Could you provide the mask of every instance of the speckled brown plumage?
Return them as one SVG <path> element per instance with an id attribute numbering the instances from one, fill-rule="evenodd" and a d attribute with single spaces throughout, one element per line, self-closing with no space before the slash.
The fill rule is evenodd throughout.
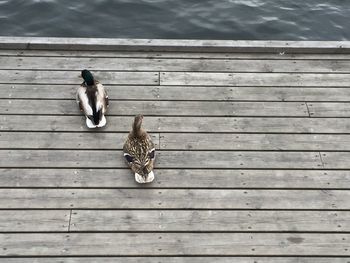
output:
<path id="1" fill-rule="evenodd" d="M 147 182 L 147 176 L 152 172 L 154 164 L 155 155 L 155 151 L 154 144 L 149 136 L 146 131 L 142 129 L 142 125 L 143 115 L 137 115 L 134 120 L 131 131 L 128 136 L 123 148 L 125 158 L 133 172 L 144 177 L 145 182 Z"/>

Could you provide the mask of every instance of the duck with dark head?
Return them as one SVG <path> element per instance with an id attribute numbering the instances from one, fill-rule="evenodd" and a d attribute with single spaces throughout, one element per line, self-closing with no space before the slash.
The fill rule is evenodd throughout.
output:
<path id="1" fill-rule="evenodd" d="M 86 117 L 86 124 L 88 128 L 93 128 L 102 127 L 106 125 L 106 121 L 105 114 L 109 105 L 108 98 L 107 94 L 103 86 L 99 81 L 95 80 L 91 72 L 85 69 L 81 73 L 81 77 L 85 80 L 78 89 L 77 92 L 77 102 L 81 111 L 83 111 Z"/>
<path id="2" fill-rule="evenodd" d="M 153 142 L 148 134 L 142 127 L 143 115 L 137 115 L 134 119 L 134 121 L 132 125 L 132 129 L 129 134 L 123 148 L 124 153 L 124 157 L 135 175 L 135 180 L 139 183 L 151 183 L 154 179 L 154 175 L 153 171 L 155 156 L 155 147 Z"/>

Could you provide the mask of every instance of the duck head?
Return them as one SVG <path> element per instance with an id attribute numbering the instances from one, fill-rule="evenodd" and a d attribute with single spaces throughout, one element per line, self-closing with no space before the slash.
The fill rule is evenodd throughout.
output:
<path id="1" fill-rule="evenodd" d="M 81 73 L 81 77 L 83 78 L 85 83 L 89 86 L 93 86 L 95 83 L 94 78 L 92 74 L 89 70 L 84 69 Z"/>
<path id="2" fill-rule="evenodd" d="M 153 181 L 154 179 L 154 175 L 153 171 L 155 154 L 155 149 L 151 149 L 150 151 L 143 153 L 145 154 L 141 157 L 136 157 L 128 155 L 130 154 L 124 153 L 125 160 L 126 159 L 127 160 L 132 170 L 135 174 L 135 180 L 139 183 L 149 183 Z"/>

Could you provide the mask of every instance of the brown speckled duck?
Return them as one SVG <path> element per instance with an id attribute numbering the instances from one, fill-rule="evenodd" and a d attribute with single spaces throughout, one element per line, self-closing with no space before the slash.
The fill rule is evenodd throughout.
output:
<path id="1" fill-rule="evenodd" d="M 137 115 L 134 120 L 132 125 L 132 129 L 128 136 L 123 148 L 124 156 L 130 167 L 135 174 L 135 180 L 139 183 L 149 183 L 154 180 L 154 176 L 153 169 L 155 157 L 155 147 L 150 137 L 147 133 L 142 127 L 143 115 Z"/>
<path id="2" fill-rule="evenodd" d="M 78 89 L 77 92 L 77 102 L 81 111 L 83 111 L 86 117 L 86 124 L 88 128 L 102 127 L 106 125 L 106 121 L 105 114 L 107 110 L 108 104 L 108 97 L 103 85 L 96 80 L 94 78 L 90 71 L 84 69 L 81 73 L 81 77 L 85 80 Z"/>

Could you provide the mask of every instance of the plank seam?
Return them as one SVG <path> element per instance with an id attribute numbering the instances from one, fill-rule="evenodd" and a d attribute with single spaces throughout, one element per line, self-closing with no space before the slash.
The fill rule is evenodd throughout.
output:
<path id="1" fill-rule="evenodd" d="M 256 254 L 250 255 L 244 254 L 242 255 L 238 254 L 226 255 L 204 254 L 194 255 L 178 254 L 170 255 L 172 254 L 160 255 L 151 254 L 135 255 L 108 255 L 94 254 L 88 255 L 84 254 L 72 255 L 65 255 L 10 255 L 0 256 L 0 258 L 5 259 L 54 259 L 62 258 L 66 259 L 93 258 L 99 258 L 97 259 L 108 258 L 118 259 L 125 258 L 141 258 L 139 259 L 150 258 L 158 259 L 167 258 L 209 258 L 228 258 L 233 259 L 237 258 L 258 259 L 274 258 L 293 259 L 298 259 L 298 263 L 300 259 L 314 259 L 318 258 L 333 259 L 350 259 L 350 256 L 346 255 L 328 255 L 330 254 L 322 255 L 297 255 L 293 254 L 279 255 L 262 255 Z M 342 263 L 350 263 L 349 261 Z M 157 263 L 163 263 L 162 261 Z M 209 262 L 214 262 L 213 260 Z M 256 263 L 259 261 L 254 261 Z"/>
<path id="2" fill-rule="evenodd" d="M 258 233 L 273 234 L 273 233 L 278 234 L 322 234 L 326 235 L 337 234 L 342 234 L 346 235 L 350 234 L 350 231 L 336 231 L 332 230 L 328 231 L 327 230 L 321 231 L 309 231 L 299 230 L 301 231 L 295 230 L 291 231 L 287 230 L 251 230 L 249 231 L 241 230 L 188 230 L 190 231 L 184 230 L 167 230 L 163 231 L 159 230 L 119 230 L 121 231 L 115 230 L 75 230 L 68 233 L 72 234 L 91 234 L 114 233 L 137 233 L 141 234 L 152 233 L 163 234 L 172 233 L 176 234 L 177 233 L 200 234 L 223 233 L 250 233 L 254 234 Z M 66 231 L 0 231 L 0 234 L 63 234 L 67 233 Z"/>
<path id="3" fill-rule="evenodd" d="M 322 156 L 321 152 L 319 152 L 319 157 L 323 168 L 325 168 L 324 162 Z"/>
<path id="4" fill-rule="evenodd" d="M 331 133 L 327 132 L 324 133 L 320 132 L 208 132 L 186 131 L 162 131 L 162 134 L 221 134 L 243 134 L 241 135 L 247 134 L 272 135 L 270 134 L 277 135 L 281 134 L 286 135 L 350 135 L 350 133 L 336 132 Z M 7 130 L 3 129 L 4 130 L 0 130 L 0 133 L 16 132 L 17 133 L 28 133 L 26 132 L 35 133 L 73 133 L 92 134 L 97 133 L 95 134 L 104 133 L 121 133 L 126 134 L 129 132 L 125 131 L 91 131 L 87 130 L 77 131 L 52 130 L 10 130 L 12 129 Z M 156 131 L 154 130 L 149 130 L 149 133 L 156 133 Z"/>
<path id="5" fill-rule="evenodd" d="M 332 74 L 337 75 L 350 74 L 350 71 L 266 71 L 252 71 L 226 70 L 200 70 L 196 71 L 192 70 L 187 70 L 167 70 L 166 73 L 216 73 L 221 74 L 219 73 L 248 74 L 294 74 L 311 75 L 309 74 L 325 75 Z M 43 71 L 50 72 L 78 72 L 81 70 L 73 69 L 56 69 L 38 68 L 32 69 L 34 68 L 0 68 L 0 71 L 35 71 L 39 72 Z M 128 70 L 116 69 L 98 69 L 97 67 L 96 71 L 101 72 L 113 72 L 118 73 L 116 72 L 125 73 L 156 73 L 157 68 L 148 70 L 144 69 L 132 69 Z M 168 85 L 171 86 L 173 85 Z"/>
<path id="6" fill-rule="evenodd" d="M 68 227 L 67 231 L 70 232 L 71 223 L 72 213 L 72 209 L 70 209 L 69 221 L 68 226 Z"/>
<path id="7" fill-rule="evenodd" d="M 239 149 L 241 148 L 233 149 L 228 148 L 212 149 L 201 149 L 171 148 L 161 149 L 160 147 L 156 147 L 156 150 L 160 152 L 172 152 L 176 151 L 187 152 L 254 152 L 258 153 L 267 152 L 279 152 L 283 153 L 287 152 L 294 153 L 318 153 L 318 151 L 334 153 L 343 152 L 347 153 L 350 152 L 350 149 L 335 150 L 333 149 L 311 149 L 307 150 L 301 149 L 287 149 L 289 148 L 283 149 L 279 148 L 273 149 L 272 148 L 262 149 L 257 148 L 255 149 Z M 66 150 L 78 151 L 82 152 L 83 151 L 89 152 L 90 151 L 102 151 L 100 152 L 109 151 L 121 151 L 124 149 L 120 147 L 110 148 L 80 148 L 77 150 L 77 148 L 61 147 L 24 147 L 26 146 L 20 147 L 0 147 L 0 151 L 12 151 L 10 150 L 17 151 L 25 151 L 32 150 L 33 152 L 46 150 L 47 151 L 62 151 Z"/>
<path id="8" fill-rule="evenodd" d="M 305 103 L 309 117 L 311 117 L 309 107 L 307 102 L 305 100 Z"/>
<path id="9" fill-rule="evenodd" d="M 325 212 L 350 212 L 350 209 L 346 208 L 342 209 L 338 208 L 339 209 L 329 208 L 312 208 L 308 209 L 302 208 L 292 208 L 288 209 L 284 208 L 211 208 L 203 208 L 199 207 L 193 208 L 170 208 L 166 207 L 160 208 L 137 208 L 133 207 L 129 208 L 109 208 L 87 207 L 75 207 L 74 210 L 91 211 L 89 210 L 106 211 L 163 211 L 161 210 L 168 211 L 211 211 L 209 210 L 218 211 L 291 211 L 314 212 L 312 211 Z M 36 211 L 47 211 L 45 210 L 53 211 L 51 210 L 58 211 L 65 211 L 71 208 L 64 208 L 58 207 L 53 208 L 49 207 L 32 207 L 28 208 L 20 207 L 16 207 L 14 208 L 0 208 L 0 211 L 20 211 L 18 210 L 29 211 L 31 210 Z"/>

